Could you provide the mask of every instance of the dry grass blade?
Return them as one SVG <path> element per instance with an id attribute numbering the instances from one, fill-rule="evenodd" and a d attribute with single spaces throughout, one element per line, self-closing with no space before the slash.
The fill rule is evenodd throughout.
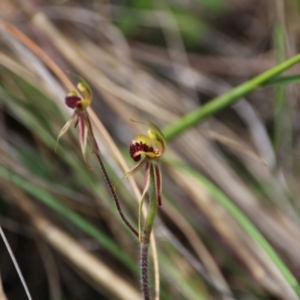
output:
<path id="1" fill-rule="evenodd" d="M 211 222 L 211 223 L 222 237 L 223 236 L 250 271 L 254 278 L 263 285 L 265 289 L 269 290 L 273 293 L 280 297 L 280 299 L 298 299 L 298 298 L 294 291 L 287 283 L 280 272 L 277 271 L 276 268 L 267 256 L 251 241 L 247 235 L 238 228 L 226 213 L 223 208 L 218 205 L 207 192 L 194 178 L 186 174 L 183 174 L 179 171 L 173 169 L 171 174 L 176 182 L 181 185 L 188 187 L 188 191 L 196 204 Z"/>
<path id="2" fill-rule="evenodd" d="M 110 80 L 99 70 L 95 67 L 93 62 L 89 60 L 89 59 L 84 52 L 79 52 L 76 47 L 72 45 L 72 41 L 63 36 L 42 13 L 37 13 L 33 19 L 33 23 L 48 36 L 53 43 L 61 53 L 84 77 L 88 79 L 90 83 L 94 85 L 100 92 L 104 91 L 109 93 L 117 98 L 138 108 L 140 107 L 140 103 L 144 103 L 156 116 L 163 119 L 167 117 L 170 120 L 175 120 L 176 116 L 168 110 L 162 107 L 158 107 L 145 98 L 142 98 L 116 84 Z"/>
<path id="3" fill-rule="evenodd" d="M 0 300 L 7 300 L 7 298 L 4 292 L 2 284 L 1 277 L 0 278 Z"/>
<path id="4" fill-rule="evenodd" d="M 187 133 L 176 142 L 185 154 L 192 159 L 194 165 L 202 168 L 219 186 L 234 202 L 238 204 L 249 217 L 274 245 L 278 246 L 280 250 L 287 254 L 295 263 L 299 264 L 299 257 L 296 250 L 295 243 L 298 243 L 291 234 L 282 227 L 274 217 L 270 211 L 264 210 L 258 200 L 252 192 L 237 174 L 228 165 L 220 153 L 217 148 L 213 147 L 211 143 L 193 131 Z M 294 222 L 294 232 L 297 232 L 298 224 Z M 201 152 L 194 153 L 194 149 L 201 149 Z M 282 247 L 283 243 L 285 245 L 291 245 L 288 247 Z M 198 138 L 194 138 L 196 134 Z M 279 242 L 279 236 L 281 241 Z"/>
<path id="5" fill-rule="evenodd" d="M 47 274 L 47 278 L 49 283 L 49 292 L 51 300 L 62 299 L 62 289 L 60 283 L 61 278 L 53 255 L 51 252 L 50 246 L 48 245 L 46 241 L 42 240 L 37 240 L 37 245 L 40 251 L 40 252 L 44 266 L 45 266 L 45 270 Z"/>
<path id="6" fill-rule="evenodd" d="M 32 298 L 26 283 L 16 259 L 7 240 L 5 235 L 1 226 L 0 227 L 0 233 L 1 237 L 10 256 L 13 262 L 13 264 L 17 272 L 23 286 L 27 297 L 30 300 L 32 300 Z"/>
<path id="7" fill-rule="evenodd" d="M 230 300 L 234 299 L 234 298 L 226 281 L 213 258 L 193 228 L 183 217 L 179 212 L 168 203 L 165 203 L 163 209 L 164 211 L 171 219 L 176 220 L 176 224 L 181 230 L 183 232 L 201 261 L 202 261 L 207 271 L 210 276 L 210 279 L 217 289 L 221 294 L 220 297 L 224 300 Z"/>
<path id="8" fill-rule="evenodd" d="M 10 194 L 18 207 L 25 213 L 41 236 L 53 247 L 63 255 L 79 269 L 84 272 L 97 283 L 106 288 L 110 295 L 114 295 L 118 299 L 125 299 L 140 300 L 141 298 L 139 292 L 131 286 L 99 260 L 85 249 L 69 235 L 50 222 L 44 215 L 23 192 L 8 182 L 5 182 L 6 192 Z"/>
<path id="9" fill-rule="evenodd" d="M 15 27 L 13 26 L 9 23 L 3 20 L 0 20 L 0 24 L 3 29 L 4 29 L 12 35 L 18 40 L 20 41 L 35 53 L 41 60 L 45 62 L 45 64 L 49 66 L 50 70 L 51 68 L 55 74 L 59 77 L 62 82 L 67 88 L 69 90 L 74 90 L 75 88 L 74 86 L 68 78 L 64 73 L 53 61 L 48 55 L 29 38 L 23 33 Z"/>
<path id="10" fill-rule="evenodd" d="M 230 138 L 220 134 L 214 131 L 202 131 L 201 134 L 206 137 L 221 143 L 222 144 L 226 146 L 230 147 L 235 150 L 239 151 L 243 154 L 248 156 L 256 160 L 261 163 L 261 164 L 266 166 L 266 162 L 263 158 L 259 156 L 253 151 L 246 146 Z"/>

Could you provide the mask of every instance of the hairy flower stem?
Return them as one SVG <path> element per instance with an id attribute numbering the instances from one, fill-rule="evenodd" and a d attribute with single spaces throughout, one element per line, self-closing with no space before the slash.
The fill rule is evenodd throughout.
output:
<path id="1" fill-rule="evenodd" d="M 142 242 L 140 244 L 140 266 L 141 286 L 141 290 L 143 297 L 144 300 L 150 300 L 151 298 L 149 284 L 148 279 L 149 275 L 148 260 L 149 244 L 146 244 Z"/>
<path id="2" fill-rule="evenodd" d="M 96 157 L 105 180 L 108 188 L 111 194 L 118 212 L 121 218 L 126 225 L 137 238 L 139 237 L 138 231 L 133 227 L 123 213 L 122 209 L 121 208 L 119 199 L 114 189 L 103 162 L 100 151 L 96 139 L 95 139 L 93 131 L 90 120 L 87 113 L 85 113 L 85 118 L 86 124 L 88 127 L 88 136 L 90 144 L 91 144 L 92 150 Z"/>
<path id="3" fill-rule="evenodd" d="M 140 263 L 141 289 L 144 300 L 150 300 L 151 298 L 149 283 L 148 253 L 149 249 L 150 237 L 154 223 L 157 212 L 158 205 L 158 201 L 156 197 L 155 178 L 155 172 L 154 167 L 152 164 L 150 167 L 150 177 L 148 195 L 149 193 L 149 210 L 145 222 L 141 239 L 140 248 Z"/>

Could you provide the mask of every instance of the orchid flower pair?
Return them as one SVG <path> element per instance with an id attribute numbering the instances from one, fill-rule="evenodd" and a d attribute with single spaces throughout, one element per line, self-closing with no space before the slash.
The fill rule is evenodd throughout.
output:
<path id="1" fill-rule="evenodd" d="M 119 213 L 122 219 L 132 232 L 142 241 L 142 209 L 145 196 L 150 189 L 155 191 L 155 198 L 158 205 L 162 205 L 162 179 L 159 160 L 165 151 L 166 147 L 166 142 L 162 131 L 155 125 L 151 123 L 132 120 L 132 121 L 146 125 L 150 128 L 147 135 L 143 134 L 136 136 L 132 141 L 129 148 L 130 155 L 134 161 L 139 163 L 126 173 L 121 180 L 122 180 L 135 173 L 145 165 L 144 185 L 139 207 L 138 228 L 138 232 L 134 229 L 124 216 L 120 206 L 118 198 L 108 176 L 100 156 L 100 152 L 92 130 L 91 123 L 86 108 L 92 103 L 92 91 L 88 83 L 82 77 L 76 76 L 80 79 L 77 88 L 83 96 L 81 96 L 75 91 L 69 92 L 65 98 L 65 103 L 71 108 L 75 110 L 70 119 L 64 126 L 59 133 L 57 140 L 57 145 L 59 140 L 68 130 L 72 124 L 79 127 L 79 137 L 82 153 L 85 161 L 87 164 L 86 156 L 87 140 L 90 140 L 93 150 L 99 162 L 105 178 L 113 197 Z M 150 230 L 151 233 L 153 219 Z"/>

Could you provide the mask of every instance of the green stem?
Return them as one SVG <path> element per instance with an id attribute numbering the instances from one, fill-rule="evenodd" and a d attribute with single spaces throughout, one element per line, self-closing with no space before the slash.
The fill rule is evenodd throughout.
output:
<path id="1" fill-rule="evenodd" d="M 299 54 L 267 71 L 248 81 L 234 88 L 228 92 L 222 95 L 215 98 L 206 104 L 199 108 L 184 116 L 180 119 L 174 123 L 164 128 L 163 132 L 166 140 L 170 140 L 176 137 L 180 134 L 186 130 L 211 116 L 220 111 L 224 108 L 229 106 L 241 98 L 260 87 L 268 81 L 277 76 L 281 73 L 290 68 L 294 65 L 300 62 L 300 54 Z"/>
<path id="2" fill-rule="evenodd" d="M 149 251 L 150 237 L 154 223 L 157 212 L 158 204 L 158 200 L 156 197 L 156 191 L 155 172 L 154 167 L 151 163 L 150 167 L 150 171 L 149 186 L 148 192 L 149 196 L 149 208 L 147 216 L 145 222 L 143 230 L 142 239 L 140 245 L 140 265 L 141 283 L 141 287 L 142 293 L 144 300 L 150 300 L 151 298 L 149 283 L 148 253 Z"/>
<path id="3" fill-rule="evenodd" d="M 149 209 L 145 222 L 143 230 L 142 238 L 142 242 L 145 244 L 149 244 L 150 242 L 150 237 L 155 219 L 157 213 L 158 203 L 157 198 L 156 200 L 155 176 L 154 172 L 155 172 L 153 165 L 151 163 L 150 169 L 149 188 L 148 192 L 149 196 Z"/>

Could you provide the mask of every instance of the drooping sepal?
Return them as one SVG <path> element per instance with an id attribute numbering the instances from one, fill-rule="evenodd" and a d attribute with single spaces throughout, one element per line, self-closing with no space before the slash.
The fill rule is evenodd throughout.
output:
<path id="1" fill-rule="evenodd" d="M 141 197 L 139 204 L 138 224 L 138 226 L 139 240 L 142 241 L 142 210 L 146 194 L 148 191 L 150 183 L 150 179 L 151 163 L 148 161 L 147 160 L 145 168 L 144 183 L 143 191 Z"/>
<path id="2" fill-rule="evenodd" d="M 162 178 L 161 173 L 160 166 L 158 162 L 156 162 L 154 166 L 154 174 L 155 190 L 156 196 L 158 203 L 159 206 L 163 205 L 162 204 Z"/>
<path id="3" fill-rule="evenodd" d="M 78 117 L 76 112 L 74 112 L 72 116 L 69 120 L 63 127 L 60 131 L 57 138 L 56 143 L 55 149 L 56 153 L 57 151 L 59 140 L 68 130 L 73 123 L 75 123 L 76 125 L 77 119 Z"/>
<path id="4" fill-rule="evenodd" d="M 147 160 L 145 157 L 143 160 L 136 165 L 131 169 L 119 180 L 118 180 L 116 184 L 114 184 L 114 189 L 116 189 L 117 185 L 122 181 L 128 177 L 132 175 L 142 168 L 145 164 L 147 161 Z"/>
<path id="5" fill-rule="evenodd" d="M 91 168 L 90 167 L 87 161 L 86 156 L 87 143 L 88 135 L 88 127 L 86 126 L 86 122 L 85 118 L 88 117 L 83 114 L 79 114 L 78 118 L 79 136 L 80 144 L 83 157 L 86 164 L 89 168 Z"/>

